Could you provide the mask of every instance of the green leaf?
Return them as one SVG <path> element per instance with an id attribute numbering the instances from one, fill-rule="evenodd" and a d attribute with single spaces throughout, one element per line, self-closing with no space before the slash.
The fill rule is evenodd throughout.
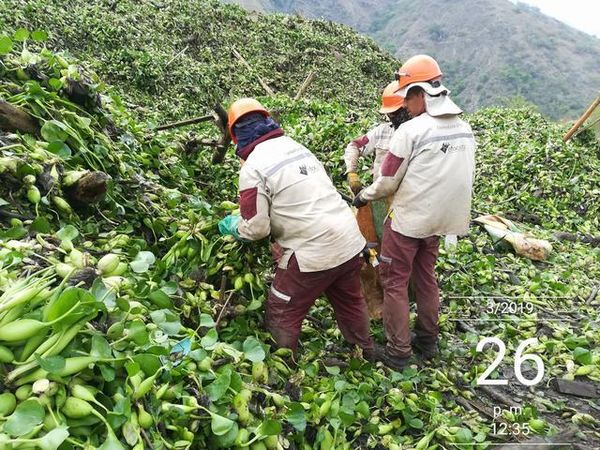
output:
<path id="1" fill-rule="evenodd" d="M 181 329 L 181 323 L 178 316 L 174 312 L 167 309 L 160 309 L 162 310 L 152 311 L 150 314 L 152 321 L 164 332 L 169 335 L 176 335 Z"/>
<path id="2" fill-rule="evenodd" d="M 110 345 L 107 340 L 103 337 L 99 335 L 94 335 L 92 338 L 90 355 L 99 359 L 108 359 L 112 358 L 112 350 Z"/>
<path id="3" fill-rule="evenodd" d="M 263 421 L 256 431 L 257 435 L 267 436 L 276 435 L 281 433 L 282 427 L 281 423 L 278 421 L 270 419 Z"/>
<path id="4" fill-rule="evenodd" d="M 67 241 L 72 241 L 78 237 L 79 235 L 79 231 L 72 225 L 66 225 L 66 226 L 62 228 L 56 233 L 56 237 L 60 240 L 62 241 L 69 240 Z"/>
<path id="5" fill-rule="evenodd" d="M 471 430 L 467 428 L 460 428 L 456 434 L 455 433 L 455 438 L 458 443 L 469 443 L 473 442 L 473 436 Z"/>
<path id="6" fill-rule="evenodd" d="M 178 290 L 178 286 L 176 282 L 170 281 L 161 286 L 161 290 L 166 294 L 168 295 L 172 295 L 176 294 Z"/>
<path id="7" fill-rule="evenodd" d="M 23 260 L 25 256 L 20 252 L 14 251 L 2 255 L 2 260 L 3 264 L 7 266 L 12 265 L 18 264 Z"/>
<path id="8" fill-rule="evenodd" d="M 206 358 L 208 354 L 207 353 L 204 349 L 195 349 L 188 354 L 188 357 L 194 361 L 199 362 Z"/>
<path id="9" fill-rule="evenodd" d="M 107 309 L 112 310 L 116 305 L 116 294 L 111 290 L 109 290 L 99 277 L 94 282 L 91 289 L 91 293 L 98 302 L 102 301 L 107 308 Z"/>
<path id="10" fill-rule="evenodd" d="M 214 402 L 220 399 L 227 391 L 230 385 L 231 381 L 231 368 L 226 368 L 213 382 L 206 387 L 206 391 L 210 400 Z"/>
<path id="11" fill-rule="evenodd" d="M 341 420 L 343 425 L 347 427 L 353 424 L 356 419 L 356 415 L 353 410 L 352 408 L 342 407 L 339 411 L 338 415 Z"/>
<path id="12" fill-rule="evenodd" d="M 47 40 L 48 38 L 48 33 L 42 30 L 36 30 L 31 33 L 31 37 L 34 41 L 39 42 L 43 42 Z"/>
<path id="13" fill-rule="evenodd" d="M 128 361 L 124 366 L 127 372 L 128 376 L 132 376 L 140 372 L 141 368 L 139 364 L 138 363 L 133 361 Z"/>
<path id="14" fill-rule="evenodd" d="M 424 424 L 422 420 L 418 418 L 414 418 L 409 421 L 408 425 L 412 428 L 418 429 L 422 429 L 424 426 Z"/>
<path id="15" fill-rule="evenodd" d="M 9 229 L 0 233 L 0 240 L 19 240 L 27 235 L 27 231 L 24 227 L 20 226 L 16 226 Z"/>
<path id="16" fill-rule="evenodd" d="M 148 353 L 140 354 L 133 357 L 133 361 L 137 363 L 143 371 L 146 376 L 151 376 L 157 372 L 161 368 L 162 364 L 158 355 Z"/>
<path id="17" fill-rule="evenodd" d="M 262 306 L 262 302 L 258 299 L 253 299 L 247 307 L 246 310 L 249 311 L 253 311 L 258 309 Z"/>
<path id="18" fill-rule="evenodd" d="M 221 416 L 217 414 L 211 413 L 211 429 L 214 434 L 218 436 L 224 435 L 229 432 L 229 431 L 233 426 L 235 422 L 225 417 Z"/>
<path id="19" fill-rule="evenodd" d="M 0 36 L 0 55 L 4 55 L 10 53 L 11 49 L 12 51 L 13 41 L 7 36 L 2 35 L 4 36 Z"/>
<path id="20" fill-rule="evenodd" d="M 20 29 L 17 29 L 13 36 L 13 40 L 21 42 L 27 40 L 29 37 L 29 32 L 27 29 L 23 28 L 18 28 Z"/>
<path id="21" fill-rule="evenodd" d="M 341 392 L 346 388 L 348 384 L 343 380 L 337 380 L 334 385 L 334 389 L 339 392 Z"/>
<path id="22" fill-rule="evenodd" d="M 264 360 L 266 355 L 264 350 L 260 342 L 255 338 L 250 336 L 246 338 L 243 344 L 243 351 L 247 359 L 253 362 L 259 362 Z"/>
<path id="23" fill-rule="evenodd" d="M 584 365 L 591 365 L 592 363 L 592 356 L 591 352 L 587 349 L 580 347 L 576 347 L 573 351 L 573 356 L 574 358 L 579 364 Z"/>
<path id="24" fill-rule="evenodd" d="M 65 367 L 65 358 L 59 355 L 44 358 L 39 357 L 36 353 L 36 359 L 42 369 L 52 374 L 57 372 L 61 370 Z"/>
<path id="25" fill-rule="evenodd" d="M 205 349 L 210 350 L 214 349 L 215 346 L 218 340 L 218 334 L 216 329 L 212 328 L 207 332 L 205 336 L 203 336 L 200 342 L 200 345 Z"/>
<path id="26" fill-rule="evenodd" d="M 589 343 L 587 339 L 583 336 L 579 336 L 569 335 L 564 341 L 565 344 L 569 349 L 574 350 L 578 347 L 589 345 Z"/>
<path id="27" fill-rule="evenodd" d="M 210 439 L 208 448 L 212 449 L 213 448 L 225 449 L 226 448 L 234 448 L 235 441 L 237 436 L 239 432 L 239 428 L 238 423 L 234 422 L 233 426 L 228 432 L 221 436 L 211 435 L 209 439 Z"/>
<path id="28" fill-rule="evenodd" d="M 37 439 L 36 446 L 41 450 L 57 450 L 62 443 L 68 438 L 69 434 L 67 427 L 63 426 L 58 426 L 60 427 L 55 428 L 43 436 Z"/>
<path id="29" fill-rule="evenodd" d="M 143 345 L 149 342 L 149 336 L 144 323 L 140 320 L 135 320 L 131 322 L 128 328 L 128 337 L 132 340 L 138 345 Z"/>
<path id="30" fill-rule="evenodd" d="M 122 433 L 125 440 L 127 444 L 129 444 L 132 448 L 138 441 L 140 430 L 139 425 L 130 420 L 124 424 L 122 428 Z"/>
<path id="31" fill-rule="evenodd" d="M 34 220 L 30 226 L 30 230 L 34 232 L 46 234 L 49 234 L 52 230 L 51 224 L 50 223 L 47 218 L 40 216 Z"/>
<path id="32" fill-rule="evenodd" d="M 299 402 L 295 402 L 290 404 L 288 411 L 286 415 L 286 419 L 294 428 L 300 432 L 304 432 L 306 428 L 307 423 L 306 419 L 306 415 L 303 407 Z"/>
<path id="33" fill-rule="evenodd" d="M 51 77 L 48 81 L 49 86 L 54 90 L 56 91 L 60 90 L 63 86 L 63 84 L 60 79 L 52 78 Z"/>
<path id="34" fill-rule="evenodd" d="M 231 373 L 231 379 L 230 388 L 237 392 L 239 392 L 243 389 L 244 385 L 243 381 L 239 373 L 235 371 Z"/>
<path id="35" fill-rule="evenodd" d="M 200 324 L 199 322 L 200 327 L 202 327 L 211 328 L 215 326 L 215 323 L 213 319 L 210 315 L 204 313 L 200 315 Z"/>
<path id="36" fill-rule="evenodd" d="M 368 418 L 371 415 L 369 406 L 367 402 L 363 400 L 356 405 L 355 410 L 357 412 L 364 418 Z"/>
<path id="37" fill-rule="evenodd" d="M 64 142 L 60 140 L 55 140 L 50 143 L 47 148 L 47 151 L 56 155 L 64 159 L 71 157 L 72 153 L 71 148 Z"/>
<path id="38" fill-rule="evenodd" d="M 336 417 L 329 419 L 329 423 L 335 430 L 339 430 L 340 427 L 342 423 L 340 419 Z"/>
<path id="39" fill-rule="evenodd" d="M 50 120 L 45 122 L 40 131 L 43 138 L 48 142 L 60 141 L 64 141 L 68 138 L 68 134 L 66 131 L 67 128 L 65 124 L 56 120 Z"/>
<path id="40" fill-rule="evenodd" d="M 3 431 L 14 437 L 22 436 L 29 433 L 34 430 L 36 426 L 40 425 L 43 421 L 45 414 L 43 408 L 37 400 L 29 399 L 19 404 L 13 413 L 4 424 Z"/>
<path id="41" fill-rule="evenodd" d="M 107 382 L 111 382 L 115 380 L 116 376 L 116 372 L 114 368 L 107 365 L 99 365 L 100 371 L 102 375 L 102 378 Z"/>
<path id="42" fill-rule="evenodd" d="M 158 289 L 153 291 L 148 295 L 148 299 L 155 305 L 162 308 L 170 308 L 173 304 L 169 296 L 162 289 Z"/>
<path id="43" fill-rule="evenodd" d="M 131 400 L 127 397 L 123 397 L 118 399 L 115 403 L 114 409 L 107 414 L 106 418 L 112 429 L 117 429 L 121 427 L 131 416 Z"/>
<path id="44" fill-rule="evenodd" d="M 325 366 L 325 370 L 331 375 L 339 375 L 340 373 L 340 368 L 337 366 Z"/>
<path id="45" fill-rule="evenodd" d="M 73 323 L 78 320 L 84 315 L 90 313 L 98 307 L 98 304 L 93 296 L 87 291 L 81 288 L 69 287 L 63 291 L 60 295 L 51 301 L 44 309 L 44 317 L 47 321 L 51 321 L 63 315 L 76 305 L 80 305 L 60 321 L 61 324 L 66 324 Z"/>
<path id="46" fill-rule="evenodd" d="M 0 197 L 0 207 L 3 206 L 10 205 L 10 203 L 4 199 Z"/>
<path id="47" fill-rule="evenodd" d="M 96 449 L 98 450 L 126 450 L 125 448 L 115 435 L 112 429 L 108 429 L 107 437 L 105 441 L 101 446 Z"/>
<path id="48" fill-rule="evenodd" d="M 144 273 L 148 270 L 151 265 L 153 265 L 156 259 L 152 252 L 146 251 L 140 251 L 133 260 L 130 264 L 133 271 L 137 273 Z"/>

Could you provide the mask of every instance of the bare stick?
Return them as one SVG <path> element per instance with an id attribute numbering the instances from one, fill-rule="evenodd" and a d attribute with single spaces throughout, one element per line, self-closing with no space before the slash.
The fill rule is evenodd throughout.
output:
<path id="1" fill-rule="evenodd" d="M 143 438 L 148 446 L 148 448 L 153 448 L 152 442 L 150 440 L 146 432 L 142 427 L 140 430 Z"/>
<path id="2" fill-rule="evenodd" d="M 163 70 L 167 68 L 170 64 L 180 56 L 188 49 L 189 45 L 179 52 L 172 58 L 167 62 L 163 68 Z"/>
<path id="3" fill-rule="evenodd" d="M 562 141 L 567 142 L 580 127 L 587 119 L 593 112 L 600 103 L 600 94 L 596 99 L 584 113 L 571 128 L 564 137 Z"/>
<path id="4" fill-rule="evenodd" d="M 234 48 L 232 48 L 232 51 L 235 57 L 251 72 L 255 73 L 250 65 L 238 51 Z M 256 74 L 258 80 L 261 85 L 268 95 L 273 96 L 274 92 L 258 74 Z"/>
<path id="5" fill-rule="evenodd" d="M 294 98 L 295 101 L 299 100 L 304 94 L 307 89 L 314 80 L 316 76 L 315 72 L 311 71 L 306 78 L 299 89 L 295 97 Z"/>
<path id="6" fill-rule="evenodd" d="M 215 328 L 219 329 L 218 328 L 224 312 L 226 309 L 235 291 L 231 291 L 228 297 L 219 314 L 215 323 Z"/>
<path id="7" fill-rule="evenodd" d="M 219 296 L 219 303 L 223 303 L 225 293 L 227 278 L 225 274 L 223 274 L 221 280 Z"/>
<path id="8" fill-rule="evenodd" d="M 10 219 L 15 218 L 23 221 L 27 220 L 31 220 L 34 218 L 30 217 L 27 217 L 17 213 L 15 213 L 1 209 L 0 210 L 0 218 L 6 218 Z"/>
<path id="9" fill-rule="evenodd" d="M 510 398 L 502 393 L 492 389 L 487 386 L 483 385 L 477 385 L 477 389 L 485 393 L 490 397 L 497 401 L 506 405 L 510 407 L 516 407 L 520 406 Z"/>
<path id="10" fill-rule="evenodd" d="M 160 131 L 184 126 L 194 124 L 211 120 L 215 120 L 213 115 L 207 115 L 171 123 L 159 126 L 155 130 Z"/>

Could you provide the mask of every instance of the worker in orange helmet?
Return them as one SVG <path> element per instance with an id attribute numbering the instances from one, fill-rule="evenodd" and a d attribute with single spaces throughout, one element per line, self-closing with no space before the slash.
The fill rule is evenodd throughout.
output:
<path id="1" fill-rule="evenodd" d="M 360 292 L 359 274 L 365 242 L 348 204 L 343 201 L 322 165 L 306 147 L 287 136 L 263 105 L 254 99 L 245 98 L 235 101 L 229 109 L 228 127 L 236 148 L 236 153 L 244 162 L 239 176 L 240 216 L 227 216 L 218 225 L 222 234 L 250 241 L 260 240 L 270 235 L 283 249 L 266 304 L 266 325 L 278 346 L 296 350 L 303 320 L 318 297 L 324 294 L 332 304 L 338 325 L 345 339 L 352 344 L 360 346 L 366 359 L 374 360 L 376 352 L 373 341 L 369 334 L 369 320 L 365 304 Z"/>
<path id="2" fill-rule="evenodd" d="M 368 156 L 374 154 L 374 163 L 371 172 L 375 180 L 378 176 L 379 168 L 389 148 L 389 142 L 395 130 L 409 118 L 407 110 L 403 107 L 404 99 L 395 92 L 399 89 L 396 82 L 392 82 L 384 89 L 381 100 L 380 113 L 387 115 L 389 121 L 383 122 L 373 128 L 368 132 L 350 142 L 346 148 L 344 158 L 348 183 L 350 188 L 355 195 L 363 188 L 358 174 L 359 168 L 359 158 L 362 156 Z"/>
<path id="3" fill-rule="evenodd" d="M 410 118 L 406 109 L 403 104 L 404 99 L 395 92 L 398 88 L 396 82 L 392 82 L 383 90 L 379 112 L 387 116 L 388 121 L 384 121 L 373 128 L 365 134 L 350 142 L 346 148 L 344 156 L 348 184 L 353 193 L 357 194 L 363 187 L 358 173 L 360 169 L 360 158 L 374 155 L 374 160 L 370 172 L 374 180 L 378 177 L 380 165 L 389 149 L 389 142 L 394 132 L 399 126 Z M 370 246 L 374 246 L 376 251 L 381 240 L 383 229 L 383 225 L 389 206 L 387 199 L 381 199 L 373 202 L 365 208 L 358 211 L 356 217 L 360 229 Z M 381 315 L 383 299 L 383 292 L 377 268 L 365 261 L 361 273 L 361 285 L 371 318 L 380 319 Z"/>
<path id="4" fill-rule="evenodd" d="M 409 364 L 413 347 L 426 358 L 433 358 L 438 352 L 439 291 L 435 274 L 435 266 L 438 254 L 439 236 L 467 234 L 469 224 L 474 168 L 475 140 L 470 126 L 458 116 L 463 112 L 449 97 L 449 90 L 440 83 L 442 73 L 436 61 L 428 55 L 418 55 L 406 61 L 396 75 L 397 94 L 404 98 L 404 103 L 412 119 L 401 125 L 390 140 L 390 150 L 381 164 L 380 175 L 371 186 L 364 189 L 355 196 L 354 206 L 361 207 L 371 201 L 394 195 L 389 216 L 385 223 L 380 259 L 380 273 L 384 290 L 383 318 L 387 342 L 382 362 L 395 369 L 400 369 Z M 416 336 L 412 343 L 409 325 L 408 279 L 413 281 L 417 305 Z"/>

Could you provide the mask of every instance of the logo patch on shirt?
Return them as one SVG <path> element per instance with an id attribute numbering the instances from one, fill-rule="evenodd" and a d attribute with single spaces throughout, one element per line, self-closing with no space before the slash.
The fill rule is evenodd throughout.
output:
<path id="1" fill-rule="evenodd" d="M 301 165 L 300 167 L 299 165 L 300 174 L 305 175 L 309 174 L 308 173 L 306 165 Z"/>
<path id="2" fill-rule="evenodd" d="M 452 145 L 448 142 L 444 142 L 441 147 L 440 150 L 445 154 L 461 152 L 466 150 L 466 146 L 464 144 L 456 145 Z"/>

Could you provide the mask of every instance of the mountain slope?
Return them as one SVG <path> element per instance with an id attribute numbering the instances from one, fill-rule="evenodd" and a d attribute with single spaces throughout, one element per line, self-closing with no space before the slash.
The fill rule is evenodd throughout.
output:
<path id="1" fill-rule="evenodd" d="M 261 0 L 257 1 L 239 0 L 246 7 L 289 12 L 297 11 L 310 17 L 324 17 L 349 24 L 374 37 L 379 43 L 403 60 L 415 53 L 428 53 L 439 59 L 446 76 L 447 83 L 463 107 L 470 110 L 489 105 L 506 103 L 515 98 L 521 98 L 538 106 L 541 112 L 555 119 L 576 117 L 595 97 L 600 87 L 600 39 L 585 34 L 541 13 L 534 8 L 521 4 L 514 5 L 506 0 L 424 0 L 417 2 L 406 0 L 363 0 L 337 1 L 324 3 L 311 0 L 295 1 L 293 7 L 287 2 Z"/>

